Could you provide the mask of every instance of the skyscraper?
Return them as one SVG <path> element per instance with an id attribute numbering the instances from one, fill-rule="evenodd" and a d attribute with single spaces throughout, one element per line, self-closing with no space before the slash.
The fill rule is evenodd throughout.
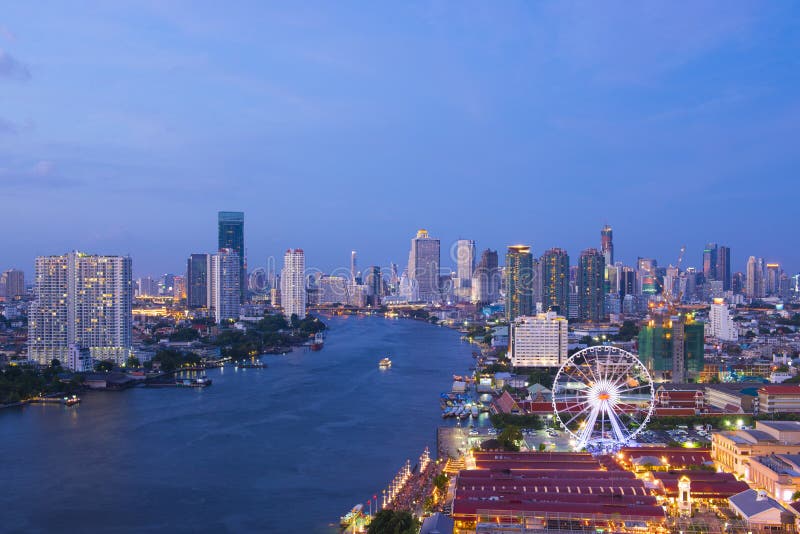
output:
<path id="1" fill-rule="evenodd" d="M 601 231 L 601 250 L 604 257 L 605 265 L 608 266 L 613 266 L 614 264 L 613 232 L 611 226 L 605 225 Z"/>
<path id="2" fill-rule="evenodd" d="M 208 307 L 208 302 L 207 298 L 208 292 L 207 286 L 208 278 L 208 254 L 191 254 L 187 262 L 187 304 L 190 309 L 204 308 Z"/>
<path id="3" fill-rule="evenodd" d="M 703 273 L 706 283 L 710 280 L 716 279 L 717 271 L 717 266 L 718 248 L 716 243 L 707 243 L 703 252 Z"/>
<path id="4" fill-rule="evenodd" d="M 207 300 L 209 311 L 217 323 L 230 320 L 237 320 L 239 316 L 241 289 L 240 267 L 239 256 L 233 249 L 223 248 L 215 254 L 208 256 L 207 273 Z"/>
<path id="5" fill-rule="evenodd" d="M 724 246 L 719 246 L 717 250 L 716 279 L 723 283 L 723 290 L 727 291 L 731 289 L 731 270 L 730 247 Z"/>
<path id="6" fill-rule="evenodd" d="M 753 298 L 763 298 L 765 295 L 764 272 L 763 259 L 750 256 L 747 262 L 746 269 L 746 285 L 745 292 L 748 297 Z"/>
<path id="7" fill-rule="evenodd" d="M 542 288 L 542 306 L 545 311 L 554 311 L 563 316 L 567 317 L 569 308 L 569 257 L 566 250 L 559 248 L 553 248 L 544 252 L 541 258 Z"/>
<path id="8" fill-rule="evenodd" d="M 466 301 L 471 299 L 471 286 L 472 278 L 475 268 L 475 257 L 476 251 L 475 240 L 458 239 L 456 243 L 456 283 L 454 290 L 457 300 Z"/>
<path id="9" fill-rule="evenodd" d="M 281 305 L 285 316 L 290 319 L 294 314 L 300 319 L 306 318 L 306 310 L 305 263 L 304 251 L 301 249 L 288 249 L 285 254 L 284 259 L 284 265 L 281 275 Z"/>
<path id="10" fill-rule="evenodd" d="M 16 269 L 12 269 L 4 272 L 0 277 L 0 287 L 4 288 L 0 295 L 9 300 L 19 299 L 25 295 L 24 272 Z"/>
<path id="11" fill-rule="evenodd" d="M 533 290 L 532 286 L 533 280 L 533 258 L 528 245 L 514 245 L 508 247 L 506 258 L 506 318 L 511 321 L 521 316 L 530 316 L 533 312 Z"/>
<path id="12" fill-rule="evenodd" d="M 356 284 L 357 277 L 358 273 L 357 268 L 357 252 L 354 250 L 351 251 L 350 268 L 350 284 Z"/>
<path id="13" fill-rule="evenodd" d="M 583 251 L 580 255 L 577 276 L 577 284 L 579 296 L 579 319 L 583 321 L 600 322 L 604 317 L 604 270 L 605 264 L 603 254 L 596 249 L 591 248 Z"/>
<path id="14" fill-rule="evenodd" d="M 123 364 L 132 353 L 132 303 L 133 295 L 131 257 L 89 255 L 78 252 L 72 252 L 62 256 L 37 257 L 35 264 L 35 299 L 30 308 L 29 317 L 28 357 L 45 365 L 56 359 L 72 369 L 82 371 L 86 370 L 92 360 L 111 360 L 118 364 Z M 87 354 L 87 358 L 71 357 L 71 354 Z"/>
<path id="15" fill-rule="evenodd" d="M 439 275 L 440 259 L 440 240 L 429 237 L 427 230 L 422 229 L 417 232 L 416 237 L 411 239 L 411 246 L 408 265 L 408 277 L 411 284 L 416 286 L 419 301 L 433 303 L 440 301 Z"/>
<path id="16" fill-rule="evenodd" d="M 781 272 L 780 264 L 776 263 L 766 263 L 766 275 L 765 292 L 767 295 L 774 296 L 778 294 L 780 287 L 780 280 Z"/>
<path id="17" fill-rule="evenodd" d="M 240 302 L 244 303 L 246 296 L 246 284 L 247 278 L 246 255 L 244 244 L 244 212 L 238 212 L 220 211 L 218 214 L 218 250 L 227 249 L 233 250 L 238 256 L 240 266 L 239 273 Z"/>
<path id="18" fill-rule="evenodd" d="M 384 294 L 384 281 L 382 275 L 380 266 L 370 266 L 365 270 L 364 282 L 367 288 L 367 295 L 368 303 L 373 306 L 380 306 L 381 300 Z"/>
<path id="19" fill-rule="evenodd" d="M 501 277 L 498 264 L 498 255 L 497 251 L 488 249 L 484 250 L 473 274 L 471 285 L 472 302 L 478 304 L 488 304 L 498 299 L 500 293 Z"/>

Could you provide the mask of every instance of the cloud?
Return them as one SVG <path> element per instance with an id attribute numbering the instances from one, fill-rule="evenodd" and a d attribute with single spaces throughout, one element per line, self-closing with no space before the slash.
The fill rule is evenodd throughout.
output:
<path id="1" fill-rule="evenodd" d="M 6 52 L 0 49 L 0 80 L 4 79 L 16 81 L 28 81 L 31 77 L 30 71 L 26 65 L 22 63 Z"/>
<path id="2" fill-rule="evenodd" d="M 14 42 L 16 39 L 16 35 L 7 28 L 3 26 L 0 26 L 0 37 L 1 37 L 10 42 Z"/>

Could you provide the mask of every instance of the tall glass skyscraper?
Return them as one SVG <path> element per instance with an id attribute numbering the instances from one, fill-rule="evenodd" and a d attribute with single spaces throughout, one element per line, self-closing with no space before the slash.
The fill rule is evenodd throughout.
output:
<path id="1" fill-rule="evenodd" d="M 208 265 L 208 254 L 191 254 L 187 262 L 187 306 L 192 309 L 204 308 L 208 307 L 207 295 L 208 273 L 207 269 Z"/>
<path id="2" fill-rule="evenodd" d="M 229 249 L 233 250 L 238 256 L 240 267 L 239 281 L 240 293 L 240 302 L 244 302 L 246 295 L 246 279 L 247 281 L 245 250 L 244 243 L 244 212 L 220 211 L 218 214 L 218 250 Z"/>
<path id="3" fill-rule="evenodd" d="M 564 317 L 568 317 L 569 295 L 569 257 L 566 250 L 559 248 L 553 248 L 544 252 L 541 258 L 542 286 L 542 306 L 545 311 L 555 311 Z"/>
<path id="4" fill-rule="evenodd" d="M 731 289 L 731 271 L 730 248 L 726 246 L 719 246 L 717 250 L 716 279 L 723 282 L 723 290 L 727 291 Z"/>
<path id="5" fill-rule="evenodd" d="M 612 227 L 606 224 L 601 231 L 601 251 L 603 254 L 606 266 L 613 266 L 614 264 L 613 232 Z"/>
<path id="6" fill-rule="evenodd" d="M 528 245 L 514 245 L 508 247 L 506 258 L 506 318 L 510 321 L 520 316 L 528 316 L 533 314 L 533 258 Z"/>
<path id="7" fill-rule="evenodd" d="M 471 297 L 472 302 L 478 304 L 488 304 L 498 299 L 500 294 L 501 278 L 498 263 L 498 252 L 486 248 L 483 252 L 474 272 L 471 287 L 472 296 Z"/>

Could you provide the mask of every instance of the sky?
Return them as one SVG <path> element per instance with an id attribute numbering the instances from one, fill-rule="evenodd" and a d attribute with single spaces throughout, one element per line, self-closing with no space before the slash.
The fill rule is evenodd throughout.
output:
<path id="1" fill-rule="evenodd" d="M 184 1 L 8 2 L 0 10 L 0 215 L 0 269 L 15 267 L 32 274 L 34 256 L 78 251 L 132 255 L 135 276 L 183 271 L 188 254 L 215 250 L 217 210 L 244 210 L 248 265 L 258 267 L 291 246 L 305 249 L 308 266 L 328 270 L 349 265 L 350 250 L 358 250 L 360 265 L 406 263 L 410 239 L 419 227 L 442 239 L 442 264 L 449 267 L 449 245 L 458 238 L 476 239 L 478 250 L 528 243 L 535 255 L 552 246 L 565 247 L 575 259 L 583 248 L 599 247 L 601 225 L 613 225 L 617 258 L 632 264 L 638 256 L 658 258 L 662 265 L 676 262 L 681 245 L 688 246 L 684 266 L 700 266 L 704 242 L 730 245 L 734 270 L 742 270 L 750 254 L 781 263 L 789 273 L 800 271 L 797 207 L 800 172 L 800 4 L 792 1 L 492 2 L 188 2 Z"/>

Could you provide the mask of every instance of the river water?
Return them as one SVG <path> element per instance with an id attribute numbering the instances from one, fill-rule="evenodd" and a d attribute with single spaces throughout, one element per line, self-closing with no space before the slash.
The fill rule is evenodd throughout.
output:
<path id="1" fill-rule="evenodd" d="M 329 326 L 325 346 L 319 353 L 300 349 L 284 356 L 264 356 L 269 368 L 237 370 L 231 367 L 208 371 L 214 385 L 202 390 L 175 388 L 135 388 L 120 392 L 85 393 L 79 407 L 37 405 L 0 411 L 0 532 L 333 532 L 339 516 L 380 491 L 409 458 L 413 465 L 426 444 L 435 450 L 435 427 L 442 422 L 437 397 L 451 386 L 453 372 L 463 373 L 472 363 L 472 346 L 460 341 L 458 332 L 415 321 L 352 316 L 326 319 Z M 388 354 L 394 362 L 390 371 L 379 371 L 377 361 Z"/>

